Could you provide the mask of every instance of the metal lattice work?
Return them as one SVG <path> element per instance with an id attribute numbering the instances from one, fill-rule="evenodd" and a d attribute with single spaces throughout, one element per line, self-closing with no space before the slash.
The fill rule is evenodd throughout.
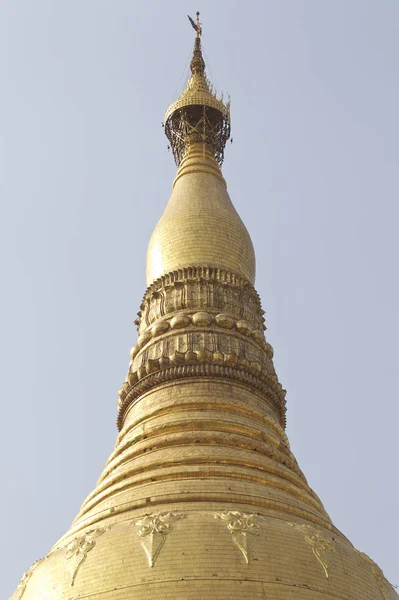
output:
<path id="1" fill-rule="evenodd" d="M 169 140 L 177 166 L 179 166 L 186 153 L 188 146 L 197 142 L 205 142 L 211 150 L 220 166 L 223 163 L 225 146 L 230 136 L 230 121 L 227 116 L 215 108 L 203 105 L 191 105 L 174 111 L 169 117 L 165 124 L 165 132 Z"/>
<path id="2" fill-rule="evenodd" d="M 189 16 L 190 21 L 196 32 L 196 36 L 193 54 L 190 66 L 192 75 L 188 81 L 186 88 L 181 95 L 167 110 L 165 116 L 165 132 L 168 138 L 177 166 L 179 166 L 187 151 L 188 147 L 194 143 L 206 143 L 220 165 L 222 164 L 224 157 L 224 150 L 226 143 L 230 137 L 230 99 L 226 104 L 223 100 L 223 94 L 219 99 L 205 73 L 205 63 L 202 56 L 201 42 L 202 28 L 197 11 L 197 19 L 195 23 Z"/>

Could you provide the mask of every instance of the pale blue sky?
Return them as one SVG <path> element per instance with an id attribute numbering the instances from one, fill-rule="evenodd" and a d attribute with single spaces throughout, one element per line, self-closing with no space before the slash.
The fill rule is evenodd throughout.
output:
<path id="1" fill-rule="evenodd" d="M 7 598 L 28 566 L 46 553 L 71 522 L 83 500 L 92 489 L 114 444 L 117 390 L 123 380 L 136 335 L 133 323 L 145 288 L 144 269 L 146 242 L 169 196 L 175 168 L 161 125 L 164 112 L 184 83 L 194 36 L 185 14 L 201 10 L 209 76 L 218 89 L 231 92 L 233 144 L 227 147 L 224 171 L 231 196 L 252 237 L 257 255 L 257 286 L 266 311 L 268 340 L 274 345 L 276 370 L 288 394 L 288 432 L 293 450 L 312 487 L 317 491 L 334 521 L 352 542 L 379 563 L 390 581 L 399 585 L 398 441 L 398 320 L 399 11 L 398 0 L 323 0 L 203 1 L 137 2 L 130 0 L 0 0 L 0 228 L 2 293 L 0 297 L 3 431 L 0 448 L 2 479 L 1 507 L 3 536 L 0 552 L 4 573 L 0 581 L 0 598 Z"/>

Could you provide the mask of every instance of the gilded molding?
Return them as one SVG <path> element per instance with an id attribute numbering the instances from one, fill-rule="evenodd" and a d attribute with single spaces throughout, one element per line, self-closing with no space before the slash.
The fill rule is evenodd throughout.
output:
<path id="1" fill-rule="evenodd" d="M 169 314 L 184 310 L 194 312 L 201 311 L 218 313 L 225 312 L 236 318 L 246 320 L 250 323 L 252 328 L 261 332 L 265 329 L 264 324 L 264 312 L 261 306 L 260 298 L 254 287 L 245 279 L 234 273 L 216 267 L 202 266 L 191 266 L 168 273 L 157 279 L 147 288 L 135 323 L 140 334 L 153 323 Z"/>
<path id="2" fill-rule="evenodd" d="M 119 398 L 118 405 L 119 409 L 117 421 L 118 430 L 121 430 L 126 413 L 133 401 L 145 392 L 166 382 L 189 377 L 208 377 L 222 378 L 249 386 L 262 393 L 269 399 L 276 409 L 280 418 L 280 425 L 284 428 L 286 424 L 286 409 L 285 392 L 278 381 L 271 378 L 254 376 L 248 367 L 236 368 L 224 365 L 203 362 L 202 364 L 182 364 L 165 368 L 147 375 L 143 375 L 143 379 L 136 384 L 124 386 Z M 184 362 L 184 356 L 181 361 Z"/>
<path id="3" fill-rule="evenodd" d="M 126 469 L 122 475 L 115 476 L 102 483 L 91 499 L 83 505 L 78 515 L 82 516 L 106 499 L 122 491 L 126 491 L 140 485 L 144 485 L 155 481 L 159 483 L 180 480 L 182 472 L 188 479 L 195 480 L 208 478 L 249 482 L 279 489 L 305 503 L 313 509 L 328 517 L 321 503 L 313 498 L 304 488 L 293 487 L 285 482 L 279 482 L 269 477 L 256 465 L 241 464 L 237 461 L 224 461 L 215 459 L 214 461 L 205 460 L 177 461 L 172 461 L 168 464 L 154 464 L 152 469 L 157 470 L 163 467 L 187 467 L 178 474 L 167 474 L 145 475 L 138 480 L 145 470 Z M 258 474 L 244 474 L 235 472 L 236 467 L 243 467 L 247 469 L 257 469 Z M 226 469 L 232 466 L 232 470 Z M 201 469 L 205 464 L 206 468 Z M 219 465 L 223 465 L 221 470 Z"/>
<path id="4" fill-rule="evenodd" d="M 300 532 L 304 534 L 305 540 L 310 546 L 315 557 L 322 567 L 327 579 L 329 578 L 329 567 L 331 558 L 331 554 L 335 549 L 334 538 L 328 539 L 318 530 L 309 525 L 293 523 L 287 523 Z"/>
<path id="5" fill-rule="evenodd" d="M 166 535 L 172 531 L 173 527 L 173 523 L 185 517 L 185 513 L 171 512 L 163 512 L 146 515 L 134 523 L 138 528 L 137 533 L 141 539 L 141 545 L 146 555 L 150 567 L 153 567 L 158 556 L 166 540 Z"/>
<path id="6" fill-rule="evenodd" d="M 13 595 L 9 600 L 21 600 L 26 590 L 29 581 L 34 571 L 44 559 L 42 558 L 34 562 L 31 566 L 23 575 Z"/>
<path id="7" fill-rule="evenodd" d="M 227 528 L 231 534 L 233 542 L 242 554 L 247 564 L 249 564 L 249 551 L 248 536 L 258 536 L 261 532 L 261 528 L 258 515 L 253 513 L 251 514 L 238 511 L 226 511 L 222 512 L 214 513 L 214 517 L 227 522 Z"/>
<path id="8" fill-rule="evenodd" d="M 199 328 L 203 328 L 212 326 L 222 329 L 234 329 L 240 333 L 255 340 L 266 352 L 271 359 L 273 355 L 273 349 L 265 340 L 263 331 L 258 329 L 254 329 L 251 323 L 241 318 L 232 316 L 227 313 L 212 313 L 204 311 L 198 311 L 193 313 L 180 313 L 171 317 L 167 317 L 162 320 L 158 320 L 152 323 L 149 329 L 144 330 L 140 335 L 137 346 L 132 348 L 131 353 L 133 358 L 138 352 L 151 338 L 155 338 L 169 331 L 188 327 L 192 325 Z"/>
<path id="9" fill-rule="evenodd" d="M 66 554 L 65 555 L 67 561 L 71 561 L 73 565 L 73 569 L 71 579 L 71 586 L 74 586 L 75 581 L 79 570 L 81 566 L 86 559 L 88 553 L 96 546 L 96 538 L 103 534 L 108 528 L 97 528 L 99 529 L 89 530 L 83 535 L 75 538 L 69 543 L 65 547 Z"/>
<path id="10" fill-rule="evenodd" d="M 212 353 L 219 352 L 229 355 L 235 355 L 234 364 L 245 358 L 249 363 L 258 362 L 263 368 L 276 377 L 273 362 L 264 345 L 260 343 L 255 334 L 260 332 L 253 332 L 246 321 L 233 322 L 232 326 L 228 332 L 217 326 L 209 327 L 213 320 L 213 316 L 202 312 L 189 315 L 181 313 L 170 319 L 171 327 L 160 335 L 151 338 L 150 332 L 146 331 L 150 337 L 140 338 L 138 342 L 130 352 L 131 359 L 129 367 L 129 375 L 135 372 L 139 367 L 144 365 L 148 358 L 154 358 L 158 360 L 162 357 L 173 360 L 174 351 L 184 352 L 188 350 L 198 353 L 204 348 Z M 158 332 L 161 324 L 167 325 L 166 320 L 156 324 Z M 229 315 L 216 315 L 226 319 Z M 208 326 L 203 325 L 207 319 Z M 264 339 L 262 332 L 260 336 Z"/>
<path id="11" fill-rule="evenodd" d="M 277 421 L 269 416 L 252 409 L 233 406 L 230 403 L 222 402 L 215 403 L 207 401 L 203 401 L 195 403 L 190 403 L 189 410 L 201 410 L 208 409 L 213 410 L 216 408 L 232 415 L 240 415 L 257 420 L 260 424 L 265 425 L 273 431 L 282 441 L 289 453 L 290 451 L 290 444 L 285 431 Z M 131 445 L 131 440 L 126 435 L 133 429 L 146 421 L 147 416 L 141 414 L 136 418 L 131 420 L 127 426 L 120 432 L 117 438 L 114 451 L 111 454 L 107 461 L 106 466 L 100 478 L 100 482 L 109 471 L 110 465 L 116 466 L 120 463 L 113 462 L 123 453 L 125 449 Z M 175 403 L 173 406 L 163 407 L 155 409 L 151 411 L 151 417 L 155 417 L 189 409 L 186 403 Z M 306 482 L 305 476 L 301 473 L 301 479 Z"/>
<path id="12" fill-rule="evenodd" d="M 202 331 L 185 330 L 174 331 L 148 345 L 132 360 L 127 377 L 120 393 L 122 397 L 125 390 L 150 373 L 165 367 L 179 364 L 205 362 L 224 364 L 229 366 L 243 368 L 264 379 L 271 379 L 278 382 L 273 363 L 267 356 L 263 349 L 256 344 L 242 337 L 238 334 L 225 334 L 211 329 Z"/>
<path id="13" fill-rule="evenodd" d="M 139 331 L 138 343 L 132 348 L 128 374 L 119 392 L 118 408 L 119 412 L 117 423 L 120 430 L 127 410 L 134 399 L 152 387 L 176 378 L 199 376 L 226 377 L 250 386 L 265 394 L 278 411 L 280 426 L 285 427 L 285 393 L 278 380 L 272 360 L 273 350 L 264 337 L 264 319 L 259 297 L 253 286 L 246 280 L 234 273 L 208 266 L 202 267 L 194 266 L 177 270 L 160 277 L 146 291 L 136 323 Z"/>

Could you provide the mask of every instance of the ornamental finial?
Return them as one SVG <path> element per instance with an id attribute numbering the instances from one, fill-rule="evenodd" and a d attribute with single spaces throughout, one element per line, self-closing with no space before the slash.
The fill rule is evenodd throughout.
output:
<path id="1" fill-rule="evenodd" d="M 199 18 L 200 14 L 197 10 L 196 15 L 196 23 L 188 14 L 187 16 L 191 24 L 195 31 L 196 31 L 197 35 L 196 37 L 199 38 L 202 34 L 202 27 Z"/>
<path id="2" fill-rule="evenodd" d="M 196 17 L 196 22 L 189 16 L 187 15 L 190 22 L 196 32 L 196 35 L 192 60 L 191 59 L 190 66 L 192 74 L 196 73 L 204 75 L 205 71 L 205 63 L 202 55 L 201 42 L 202 29 L 201 24 L 199 18 L 200 13 L 197 10 Z"/>
<path id="3" fill-rule="evenodd" d="M 168 138 L 177 166 L 180 164 L 190 146 L 197 143 L 204 143 L 214 155 L 220 166 L 223 161 L 225 145 L 230 136 L 230 102 L 223 103 L 223 95 L 219 98 L 205 75 L 205 62 L 203 58 L 201 44 L 202 26 L 199 19 L 200 13 L 196 12 L 196 21 L 187 15 L 190 22 L 196 33 L 192 58 L 190 64 L 191 76 L 187 82 L 187 86 L 178 99 L 166 111 L 164 122 L 165 133 Z"/>

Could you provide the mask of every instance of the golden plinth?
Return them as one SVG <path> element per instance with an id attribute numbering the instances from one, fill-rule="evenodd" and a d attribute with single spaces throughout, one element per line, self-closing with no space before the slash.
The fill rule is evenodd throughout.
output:
<path id="1" fill-rule="evenodd" d="M 220 139 L 205 131 L 202 138 L 188 131 L 171 198 L 151 238 L 147 255 L 147 287 L 137 320 L 138 342 L 132 350 L 128 374 L 119 394 L 118 440 L 93 493 L 88 496 L 70 529 L 45 556 L 25 573 L 11 600 L 162 600 L 166 599 L 193 600 L 398 600 L 397 594 L 372 559 L 358 551 L 333 524 L 316 494 L 311 490 L 291 451 L 285 431 L 285 394 L 274 371 L 272 346 L 265 341 L 263 311 L 254 285 L 255 261 L 251 240 L 231 202 L 218 163 Z M 196 40 L 194 74 L 202 71 Z M 198 114 L 186 113 L 187 122 L 194 127 Z"/>

